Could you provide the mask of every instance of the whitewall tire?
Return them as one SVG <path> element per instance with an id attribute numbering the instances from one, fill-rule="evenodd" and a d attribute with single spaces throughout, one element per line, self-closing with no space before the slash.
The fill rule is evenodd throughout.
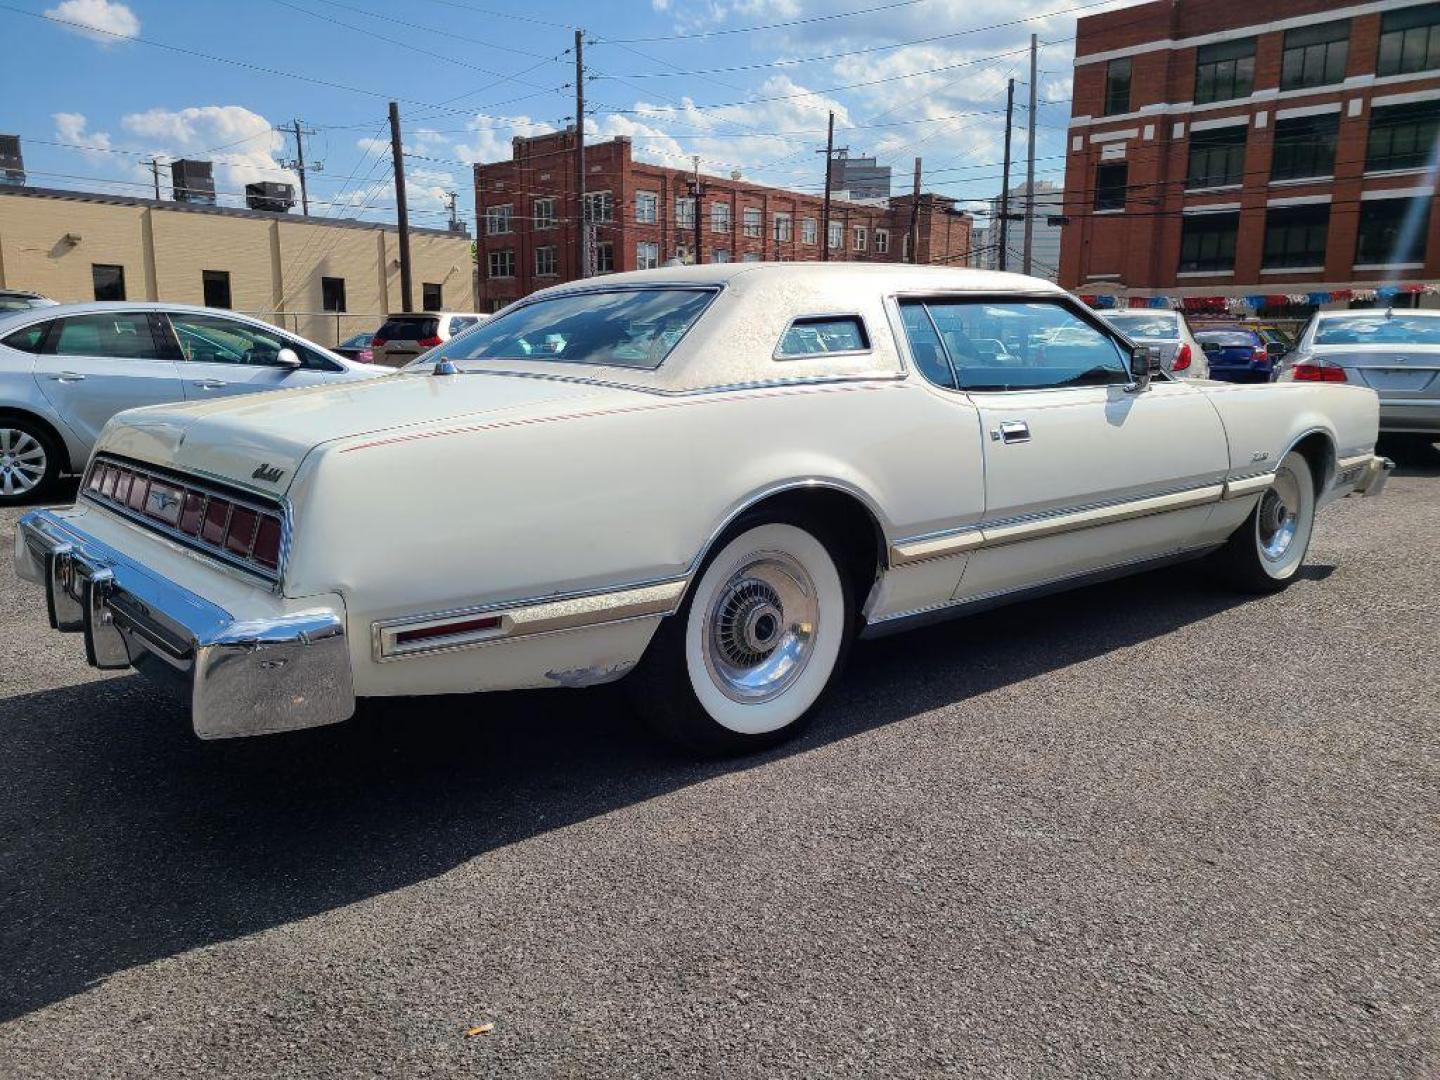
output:
<path id="1" fill-rule="evenodd" d="M 681 610 L 661 627 L 646 658 L 646 678 L 637 679 L 638 706 L 665 736 L 690 747 L 713 752 L 742 752 L 767 746 L 798 731 L 839 671 L 853 635 L 854 592 L 821 528 L 799 521 L 743 521 L 722 538 L 691 586 Z"/>
<path id="2" fill-rule="evenodd" d="M 1306 457 L 1292 450 L 1282 460 L 1277 468 L 1274 483 L 1259 498 L 1247 519 L 1215 555 L 1216 565 L 1230 582 L 1243 590 L 1253 592 L 1273 592 L 1285 588 L 1297 577 L 1305 559 L 1313 530 L 1317 503 L 1313 472 Z"/>

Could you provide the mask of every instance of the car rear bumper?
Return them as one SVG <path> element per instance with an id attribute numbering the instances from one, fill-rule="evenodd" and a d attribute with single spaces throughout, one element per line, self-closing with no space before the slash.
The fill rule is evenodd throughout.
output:
<path id="1" fill-rule="evenodd" d="M 194 731 L 202 738 L 226 738 L 318 726 L 344 720 L 354 712 L 355 703 L 343 609 L 336 596 L 334 605 L 243 620 L 133 560 L 52 511 L 39 510 L 22 517 L 16 529 L 15 562 L 18 577 L 45 587 L 49 621 L 55 630 L 83 633 L 88 663 L 102 669 L 130 668 L 173 675 L 188 688 Z"/>
<path id="2" fill-rule="evenodd" d="M 1379 427 L 1382 432 L 1409 433 L 1440 433 L 1440 399 L 1398 400 L 1388 400 L 1382 397 L 1380 401 Z"/>
<path id="3" fill-rule="evenodd" d="M 1359 475 L 1350 494 L 1366 497 L 1377 497 L 1382 493 L 1390 474 L 1395 469 L 1395 462 L 1388 458 L 1373 455 L 1361 465 Z"/>

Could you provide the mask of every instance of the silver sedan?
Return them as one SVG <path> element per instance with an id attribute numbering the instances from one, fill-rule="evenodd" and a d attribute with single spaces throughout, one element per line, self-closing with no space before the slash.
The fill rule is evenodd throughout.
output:
<path id="1" fill-rule="evenodd" d="M 1208 378 L 1210 374 L 1206 355 L 1194 336 L 1183 314 L 1179 311 L 1160 309 L 1130 309 L 1098 312 L 1103 319 L 1135 344 L 1149 348 L 1159 355 L 1162 369 L 1175 378 Z"/>
<path id="2" fill-rule="evenodd" d="M 1317 312 L 1303 331 L 1294 351 L 1287 356 L 1281 380 L 1347 382 L 1375 389 L 1380 399 L 1380 431 L 1386 433 L 1429 436 L 1440 440 L 1440 310 L 1378 309 Z"/>
<path id="3" fill-rule="evenodd" d="M 226 311 L 200 307 L 142 303 L 85 303 L 41 307 L 0 316 L 0 505 L 46 497 L 60 476 L 84 467 L 102 427 L 116 412 L 135 407 L 300 386 L 330 380 L 380 377 L 372 366 L 354 363 L 270 324 Z"/>

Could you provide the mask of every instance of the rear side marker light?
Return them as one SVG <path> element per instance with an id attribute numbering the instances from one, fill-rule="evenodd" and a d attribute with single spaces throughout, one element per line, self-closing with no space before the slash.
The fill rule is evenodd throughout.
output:
<path id="1" fill-rule="evenodd" d="M 1295 364 L 1293 371 L 1293 377 L 1295 381 L 1333 382 L 1340 383 L 1347 382 L 1347 378 L 1343 369 L 1335 366 L 1307 363 Z"/>
<path id="2" fill-rule="evenodd" d="M 434 625 L 396 632 L 394 641 L 399 645 L 468 633 L 499 628 L 502 621 L 501 616 L 486 616 Z"/>

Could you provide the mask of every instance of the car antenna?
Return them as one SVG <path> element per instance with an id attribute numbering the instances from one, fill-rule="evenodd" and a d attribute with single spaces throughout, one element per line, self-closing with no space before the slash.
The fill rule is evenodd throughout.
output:
<path id="1" fill-rule="evenodd" d="M 449 357 L 442 356 L 435 364 L 432 374 L 437 376 L 448 375 L 455 375 L 459 373 L 459 369 Z"/>

